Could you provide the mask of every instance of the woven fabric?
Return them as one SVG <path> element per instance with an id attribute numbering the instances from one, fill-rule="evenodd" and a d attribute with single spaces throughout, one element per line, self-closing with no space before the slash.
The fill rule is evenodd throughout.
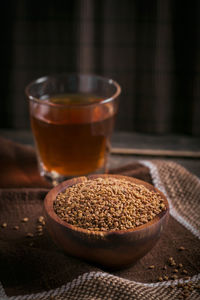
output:
<path id="1" fill-rule="evenodd" d="M 178 165 L 173 162 L 156 161 L 154 163 L 157 167 L 161 182 L 164 182 L 165 191 L 167 195 L 170 200 L 171 208 L 171 215 L 173 216 L 188 229 L 200 239 L 199 231 L 200 225 L 200 207 L 199 202 L 200 180 L 196 176 L 192 176 L 188 171 L 183 169 L 180 165 Z M 190 178 L 190 180 L 187 179 Z"/>
<path id="2" fill-rule="evenodd" d="M 45 292 L 21 296 L 6 297 L 3 288 L 0 288 L 0 299 L 19 300 L 32 299 L 36 300 L 53 299 L 57 300 L 68 299 L 76 300 L 81 299 L 92 299 L 96 300 L 105 299 L 143 299 L 149 300 L 158 299 L 162 300 L 169 299 L 179 299 L 179 297 L 182 292 L 178 284 L 189 281 L 184 279 L 153 283 L 141 283 L 125 279 L 103 272 L 96 272 L 92 271 L 84 274 L 59 288 Z M 156 161 L 151 162 L 141 162 L 149 167 L 153 179 L 154 185 L 165 193 L 170 203 L 171 213 L 175 218 L 193 234 L 200 238 L 199 225 L 199 205 L 200 183 L 199 179 L 180 166 L 172 162 Z M 188 299 L 200 299 L 200 295 L 198 290 L 194 289 L 190 294 Z M 196 274 L 188 280 L 196 283 L 200 283 L 200 274 Z M 174 288 L 170 288 L 173 284 Z"/>

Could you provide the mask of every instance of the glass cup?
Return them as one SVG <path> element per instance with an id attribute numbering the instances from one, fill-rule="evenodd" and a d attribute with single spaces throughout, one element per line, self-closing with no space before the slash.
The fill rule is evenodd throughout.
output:
<path id="1" fill-rule="evenodd" d="M 30 83 L 26 88 L 26 94 L 29 100 L 31 125 L 36 147 L 39 166 L 40 174 L 55 183 L 71 177 L 101 172 L 105 173 L 109 149 L 109 143 L 118 107 L 118 97 L 121 91 L 119 84 L 112 80 L 100 76 L 81 74 L 59 74 L 40 78 Z"/>

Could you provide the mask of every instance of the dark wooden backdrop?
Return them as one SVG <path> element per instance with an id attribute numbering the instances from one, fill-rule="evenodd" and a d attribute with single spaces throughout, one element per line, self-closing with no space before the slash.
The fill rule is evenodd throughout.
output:
<path id="1" fill-rule="evenodd" d="M 1 2 L 1 48 L 3 52 L 0 57 L 1 78 L 0 128 L 18 128 L 25 129 L 29 127 L 28 107 L 24 94 L 24 88 L 31 80 L 44 75 L 59 72 L 84 72 L 95 73 L 114 78 L 121 84 L 123 90 L 117 124 L 117 129 L 128 131 L 159 133 L 180 133 L 194 135 L 200 135 L 200 21 L 200 0 L 186 2 L 169 0 L 146 1 L 122 0 L 72 0 L 66 1 L 9 0 Z"/>

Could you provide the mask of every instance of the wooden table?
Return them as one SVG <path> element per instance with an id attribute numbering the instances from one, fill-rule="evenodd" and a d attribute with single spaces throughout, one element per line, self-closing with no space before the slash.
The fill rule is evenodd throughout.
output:
<path id="1" fill-rule="evenodd" d="M 162 159 L 175 161 L 183 166 L 191 172 L 199 177 L 200 177 L 200 138 L 196 137 L 183 136 L 179 135 L 155 135 L 143 134 L 128 132 L 115 132 L 111 140 L 112 150 L 109 161 L 109 166 L 112 168 L 127 164 L 136 160 L 147 160 Z M 0 129 L 0 135 L 20 143 L 33 145 L 33 138 L 30 130 L 4 130 Z"/>

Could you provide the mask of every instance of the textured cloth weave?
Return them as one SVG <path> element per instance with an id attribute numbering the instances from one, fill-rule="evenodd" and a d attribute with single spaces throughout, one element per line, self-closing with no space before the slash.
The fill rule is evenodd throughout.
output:
<path id="1" fill-rule="evenodd" d="M 7 188 L 4 180 L 4 188 L 0 188 L 0 223 L 7 221 L 8 227 L 0 230 L 0 280 L 2 284 L 0 288 L 0 299 L 18 300 L 35 299 L 33 300 L 53 299 L 57 300 L 68 299 L 76 300 L 81 299 L 151 299 L 177 299 L 182 292 L 177 283 L 189 281 L 180 273 L 178 274 L 179 280 L 173 280 L 158 282 L 158 277 L 163 275 L 163 268 L 169 256 L 173 256 L 177 263 L 183 263 L 184 268 L 188 270 L 189 280 L 197 284 L 200 280 L 200 257 L 199 252 L 200 244 L 199 217 L 200 213 L 199 208 L 200 183 L 199 179 L 180 166 L 172 162 L 158 161 L 144 161 L 117 169 L 111 172 L 137 177 L 148 181 L 152 180 L 154 185 L 165 193 L 169 201 L 171 214 L 167 230 L 153 249 L 137 263 L 124 270 L 109 272 L 86 262 L 67 256 L 53 244 L 46 230 L 43 236 L 37 236 L 34 231 L 38 216 L 42 214 L 43 200 L 48 190 L 45 186 L 38 188 L 32 186 L 28 187 L 29 180 L 25 180 L 20 187 L 11 188 L 11 181 Z M 195 288 L 187 299 L 200 299 L 199 291 Z M 25 236 L 25 232 L 34 232 L 34 237 L 28 240 Z M 25 224 L 20 222 L 21 218 L 29 216 L 29 222 Z M 171 268 L 167 267 L 166 273 L 171 277 L 173 273 Z M 20 225 L 19 231 L 12 230 L 14 225 Z M 179 246 L 185 246 L 185 251 L 178 251 Z M 150 270 L 147 266 L 155 264 L 155 269 Z M 42 186 L 36 177 L 36 185 Z M 9 143 L 9 147 L 15 148 L 15 145 Z M 29 178 L 28 174 L 21 178 Z M 168 287 L 174 285 L 173 289 Z"/>

